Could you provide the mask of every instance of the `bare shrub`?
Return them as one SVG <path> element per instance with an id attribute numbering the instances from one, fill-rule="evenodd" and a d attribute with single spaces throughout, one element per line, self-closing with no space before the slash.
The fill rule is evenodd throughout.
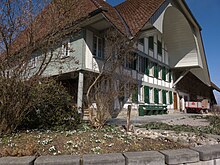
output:
<path id="1" fill-rule="evenodd" d="M 88 87 L 86 100 L 89 108 L 89 118 L 90 122 L 94 127 L 98 128 L 102 128 L 106 122 L 113 114 L 115 110 L 114 107 L 114 101 L 117 100 L 119 101 L 119 111 L 122 109 L 125 101 L 124 96 L 124 88 L 126 84 L 131 84 L 130 87 L 135 83 L 133 79 L 125 72 L 124 67 L 125 63 L 134 60 L 132 54 L 133 47 L 134 43 L 134 40 L 130 40 L 126 37 L 120 34 L 114 29 L 110 29 L 104 34 L 105 44 L 104 59 L 99 73 L 92 76 L 90 74 L 90 86 Z M 129 93 L 132 94 L 132 88 Z"/>

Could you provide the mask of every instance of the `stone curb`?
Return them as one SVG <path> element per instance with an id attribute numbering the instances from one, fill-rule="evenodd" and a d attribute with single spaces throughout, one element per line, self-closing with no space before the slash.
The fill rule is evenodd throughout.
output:
<path id="1" fill-rule="evenodd" d="M 178 149 L 176 150 L 169 150 L 161 151 L 161 153 L 165 155 L 165 163 L 168 164 L 173 165 L 177 164 L 190 163 L 195 162 L 199 162 L 199 153 L 193 150 L 187 149 Z"/>
<path id="2" fill-rule="evenodd" d="M 84 155 L 82 159 L 82 164 L 85 165 L 125 165 L 125 159 L 123 155 L 119 153 L 113 153 L 109 154 L 95 155 Z"/>
<path id="3" fill-rule="evenodd" d="M 194 150 L 199 153 L 200 160 L 205 161 L 209 160 L 220 159 L 220 144 L 216 144 L 218 145 L 210 145 L 198 147 L 194 147 L 190 149 Z"/>
<path id="4" fill-rule="evenodd" d="M 162 154 L 156 151 L 145 151 L 141 152 L 128 152 L 123 154 L 125 157 L 126 165 L 147 165 L 145 164 L 150 165 L 164 165 L 165 156 Z"/>
<path id="5" fill-rule="evenodd" d="M 34 164 L 35 165 L 79 165 L 80 163 L 80 157 L 78 156 L 65 155 L 61 156 L 41 156 L 38 158 L 36 160 Z"/>
<path id="6" fill-rule="evenodd" d="M 30 156 L 25 156 L 23 157 L 4 157 L 0 158 L 0 165 L 34 165 L 34 160 L 35 162 L 36 157 L 32 156 L 28 157 Z"/>
<path id="7" fill-rule="evenodd" d="M 197 147 L 181 149 L 174 150 L 154 151 L 133 152 L 119 153 L 106 154 L 98 155 L 83 155 L 83 157 L 77 156 L 66 155 L 60 156 L 41 156 L 37 158 L 33 156 L 27 157 L 29 156 L 21 157 L 4 157 L 0 158 L 0 165 L 147 165 L 180 165 L 220 165 L 220 144 L 216 145 L 212 145 Z"/>

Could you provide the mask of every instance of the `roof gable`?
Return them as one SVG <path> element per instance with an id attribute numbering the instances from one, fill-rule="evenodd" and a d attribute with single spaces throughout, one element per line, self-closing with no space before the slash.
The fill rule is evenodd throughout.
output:
<path id="1" fill-rule="evenodd" d="M 165 1 L 166 0 L 126 0 L 126 1 L 122 3 L 115 7 L 117 9 L 124 19 L 129 27 L 132 35 L 134 36 L 141 30 L 151 17 L 160 7 Z"/>
<path id="2" fill-rule="evenodd" d="M 125 23 L 116 9 L 114 8 L 106 2 L 102 0 L 92 0 L 96 5 L 100 7 L 103 7 L 107 10 L 102 12 L 104 16 L 108 19 L 109 22 L 113 24 L 113 26 L 119 30 L 122 34 L 127 35 L 126 27 Z"/>

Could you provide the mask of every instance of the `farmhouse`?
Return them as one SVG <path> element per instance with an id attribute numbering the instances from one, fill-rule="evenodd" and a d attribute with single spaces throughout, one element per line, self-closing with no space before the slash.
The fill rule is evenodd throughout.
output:
<path id="1" fill-rule="evenodd" d="M 190 100 L 194 101 L 206 99 L 212 104 L 216 103 L 213 90 L 218 88 L 211 82 L 204 48 L 201 33 L 202 29 L 192 14 L 185 1 L 181 0 L 128 0 L 114 7 L 102 0 L 80 0 L 80 17 L 72 21 L 77 21 L 81 28 L 80 34 L 75 36 L 71 35 L 64 37 L 59 45 L 51 51 L 53 53 L 63 51 L 62 62 L 54 62 L 50 63 L 43 75 L 52 76 L 60 75 L 60 79 L 74 98 L 74 101 L 82 111 L 86 109 L 84 102 L 86 91 L 86 87 L 89 74 L 98 73 L 101 71 L 105 55 L 105 46 L 103 35 L 109 28 L 113 28 L 129 39 L 138 38 L 138 41 L 134 44 L 134 48 L 135 59 L 129 64 L 124 66 L 124 70 L 136 81 L 136 88 L 132 95 L 126 92 L 126 86 L 130 84 L 125 84 L 123 101 L 123 107 L 126 109 L 128 105 L 132 105 L 134 110 L 139 116 L 138 110 L 141 106 L 147 109 L 155 109 L 166 108 L 170 110 L 180 110 L 184 108 L 180 100 L 184 99 L 185 101 Z M 36 51 L 33 56 L 32 61 L 33 68 L 37 68 L 40 54 Z M 118 114 L 121 105 L 120 100 L 116 98 L 113 107 L 116 114 Z M 77 58 L 77 63 L 71 61 L 71 57 Z M 86 21 L 81 18 L 90 17 Z"/>

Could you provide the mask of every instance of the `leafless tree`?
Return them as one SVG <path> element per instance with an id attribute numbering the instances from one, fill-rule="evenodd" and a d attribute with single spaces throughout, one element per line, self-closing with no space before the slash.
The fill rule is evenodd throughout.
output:
<path id="1" fill-rule="evenodd" d="M 80 15 L 79 9 L 80 5 L 80 0 L 55 0 L 51 3 L 50 0 L 1 0 L 0 5 L 0 85 L 0 133 L 9 133 L 15 130 L 27 113 L 31 98 L 30 89 L 33 85 L 39 83 L 45 70 L 51 62 L 58 62 L 62 63 L 61 57 L 63 52 L 51 53 L 54 47 L 58 46 L 62 41 L 63 38 L 73 35 L 77 35 L 81 29 L 76 22 Z M 32 59 L 35 51 L 41 52 L 38 61 L 38 66 L 33 68 L 33 63 Z M 67 59 L 76 62 L 78 61 L 74 57 Z"/>
<path id="2" fill-rule="evenodd" d="M 135 82 L 131 75 L 126 73 L 125 68 L 126 63 L 131 63 L 134 59 L 133 53 L 135 40 L 131 40 L 114 29 L 112 28 L 107 30 L 104 35 L 105 43 L 104 58 L 102 63 L 100 67 L 101 68 L 99 73 L 95 74 L 89 78 L 91 83 L 87 91 L 86 98 L 88 106 L 89 114 L 89 119 L 92 125 L 97 128 L 102 128 L 108 119 L 115 113 L 114 104 L 115 101 L 118 100 L 119 112 L 123 107 L 125 100 L 124 96 L 125 94 L 125 88 L 126 84 L 130 84 L 128 91 L 128 96 L 132 93 Z"/>

